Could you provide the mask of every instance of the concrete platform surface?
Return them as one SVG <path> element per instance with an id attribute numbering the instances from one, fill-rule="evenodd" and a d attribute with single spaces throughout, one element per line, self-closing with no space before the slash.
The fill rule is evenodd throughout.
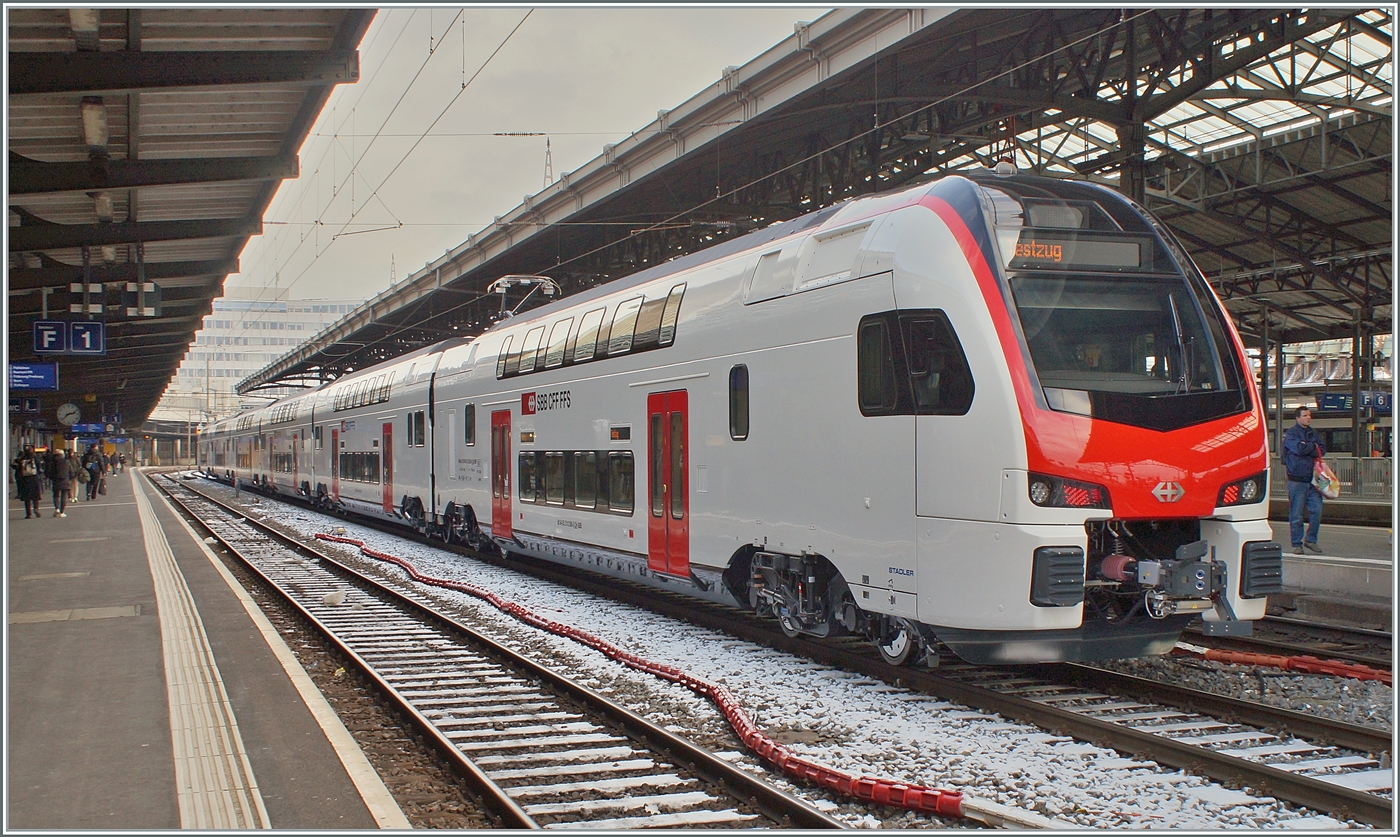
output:
<path id="1" fill-rule="evenodd" d="M 227 571 L 142 478 L 131 470 L 108 478 L 107 496 L 68 504 L 67 518 L 54 518 L 47 498 L 43 518 L 25 520 L 22 506 L 10 499 L 7 511 L 8 758 L 6 827 L 17 829 L 116 829 L 227 828 L 333 829 L 409 826 L 344 728 L 278 636 Z"/>

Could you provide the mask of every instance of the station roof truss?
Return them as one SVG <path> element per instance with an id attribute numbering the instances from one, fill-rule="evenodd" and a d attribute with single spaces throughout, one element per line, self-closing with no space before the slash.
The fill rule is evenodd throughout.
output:
<path id="1" fill-rule="evenodd" d="M 1020 170 L 1104 182 L 1150 207 L 1175 232 L 1226 304 L 1247 342 L 1295 342 L 1391 332 L 1393 251 L 1393 9 L 1050 9 L 838 10 L 796 28 L 794 35 L 617 143 L 314 338 L 239 384 L 240 393 L 287 382 L 315 383 L 451 336 L 475 335 L 495 321 L 501 302 L 485 288 L 505 274 L 543 274 L 556 281 L 565 295 L 842 200 L 1013 158 Z"/>
<path id="2" fill-rule="evenodd" d="M 375 10 L 312 8 L 231 9 L 158 7 L 82 9 L 10 7 L 8 16 L 8 252 L 9 356 L 12 361 L 33 359 L 30 325 L 47 311 L 50 320 L 87 319 L 69 311 L 71 283 L 101 283 L 107 349 L 104 357 L 42 356 L 59 361 L 61 391 L 43 394 L 42 414 L 52 420 L 54 406 L 92 394 L 131 426 L 144 421 L 161 397 L 237 261 L 250 235 L 260 234 L 262 217 L 281 181 L 299 175 L 298 151 L 334 87 L 359 78 L 358 47 Z M 128 317 L 121 295 L 126 283 L 140 280 L 160 286 L 159 315 Z"/>

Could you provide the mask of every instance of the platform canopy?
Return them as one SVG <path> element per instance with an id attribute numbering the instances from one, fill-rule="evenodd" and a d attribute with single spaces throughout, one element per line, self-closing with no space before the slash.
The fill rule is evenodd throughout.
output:
<path id="1" fill-rule="evenodd" d="M 249 236 L 260 234 L 262 217 L 281 180 L 298 176 L 298 150 L 334 87 L 359 78 L 358 45 L 375 13 L 373 9 L 164 7 L 76 9 L 8 7 L 8 253 L 9 353 L 11 362 L 57 361 L 60 391 L 28 393 L 42 402 L 30 423 L 56 429 L 55 409 L 68 401 L 80 405 L 84 422 L 119 413 L 125 425 L 138 426 L 154 408 L 231 272 Z M 34 354 L 33 322 L 101 321 L 106 341 L 102 356 Z M 132 312 L 127 283 L 145 285 Z"/>
<path id="2" fill-rule="evenodd" d="M 1290 342 L 1382 333 L 1392 330 L 1392 9 L 1293 9 L 1063 8 L 842 9 L 797 27 L 793 35 L 616 143 L 428 265 L 238 386 L 245 393 L 276 384 L 317 383 L 448 337 L 480 333 L 501 308 L 488 286 L 507 273 L 547 275 L 567 294 L 841 200 L 1012 158 L 1021 170 L 1102 181 L 1147 204 L 1177 233 L 1227 304 L 1248 341 Z"/>

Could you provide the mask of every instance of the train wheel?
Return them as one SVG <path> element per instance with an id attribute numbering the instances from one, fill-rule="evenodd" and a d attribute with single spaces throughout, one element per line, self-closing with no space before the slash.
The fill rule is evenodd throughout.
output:
<path id="1" fill-rule="evenodd" d="M 911 664 L 917 661 L 920 645 L 918 631 L 904 618 L 895 618 L 887 621 L 883 627 L 881 635 L 875 642 L 877 649 L 884 660 L 891 665 L 900 666 Z"/>

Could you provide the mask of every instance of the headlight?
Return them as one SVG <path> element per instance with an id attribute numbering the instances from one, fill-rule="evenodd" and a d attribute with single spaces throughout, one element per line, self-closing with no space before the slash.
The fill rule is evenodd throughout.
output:
<path id="1" fill-rule="evenodd" d="M 1260 502 L 1267 498 L 1267 470 L 1241 480 L 1229 483 L 1221 487 L 1217 500 L 1217 507 L 1221 507 L 1248 504 Z"/>
<path id="2" fill-rule="evenodd" d="M 1029 497 L 1035 505 L 1046 507 L 1091 508 L 1111 508 L 1108 492 L 1106 488 L 1095 484 L 1031 473 L 1029 477 Z"/>

